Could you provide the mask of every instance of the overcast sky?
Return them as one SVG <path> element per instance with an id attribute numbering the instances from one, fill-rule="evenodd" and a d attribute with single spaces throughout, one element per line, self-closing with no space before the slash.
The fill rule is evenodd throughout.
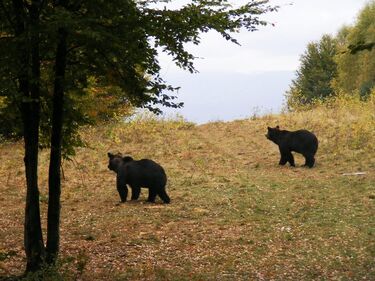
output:
<path id="1" fill-rule="evenodd" d="M 279 11 L 264 15 L 262 19 L 275 24 L 262 27 L 256 32 L 248 32 L 244 31 L 235 35 L 242 46 L 238 46 L 226 41 L 214 32 L 202 35 L 200 46 L 188 45 L 188 49 L 198 58 L 194 63 L 199 74 L 191 74 L 181 70 L 165 55 L 160 55 L 160 61 L 162 65 L 162 76 L 170 83 L 175 86 L 181 86 L 178 96 L 185 104 L 184 108 L 179 110 L 165 110 L 167 115 L 178 113 L 190 121 L 201 123 L 220 120 L 227 121 L 248 117 L 255 113 L 257 114 L 280 111 L 284 100 L 284 95 L 299 65 L 299 56 L 304 53 L 309 42 L 319 40 L 323 34 L 335 34 L 344 25 L 350 25 L 354 23 L 359 12 L 370 0 L 271 0 L 270 5 L 280 5 Z M 178 5 L 187 1 L 175 0 L 172 5 Z M 232 3 L 242 3 L 247 1 L 237 0 Z"/>

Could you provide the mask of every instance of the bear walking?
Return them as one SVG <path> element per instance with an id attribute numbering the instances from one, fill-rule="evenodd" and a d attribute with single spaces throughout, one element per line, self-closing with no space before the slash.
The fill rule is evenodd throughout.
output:
<path id="1" fill-rule="evenodd" d="M 318 147 L 318 140 L 316 136 L 311 132 L 307 130 L 300 130 L 294 131 L 280 130 L 279 125 L 274 128 L 268 127 L 268 132 L 266 135 L 267 138 L 279 146 L 281 157 L 279 164 L 284 166 L 288 161 L 291 166 L 295 166 L 294 158 L 291 152 L 293 151 L 301 154 L 305 157 L 305 162 L 304 166 L 313 167 L 315 162 L 315 158 L 314 157 L 317 151 Z"/>
<path id="2" fill-rule="evenodd" d="M 128 192 L 127 185 L 129 185 L 132 190 L 131 200 L 137 200 L 140 194 L 141 188 L 144 187 L 149 189 L 148 202 L 155 202 L 157 194 L 165 203 L 170 203 L 170 199 L 166 192 L 165 188 L 167 180 L 166 174 L 163 168 L 155 162 L 149 159 L 133 160 L 133 158 L 129 156 L 123 157 L 119 154 L 114 154 L 108 153 L 109 161 L 108 168 L 117 174 L 117 181 L 116 179 L 117 189 L 122 202 L 126 202 Z"/>

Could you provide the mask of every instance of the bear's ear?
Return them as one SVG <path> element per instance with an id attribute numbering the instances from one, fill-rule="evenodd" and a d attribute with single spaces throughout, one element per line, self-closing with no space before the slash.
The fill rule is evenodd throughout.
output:
<path id="1" fill-rule="evenodd" d="M 273 129 L 272 128 L 268 126 L 267 129 L 269 130 Z"/>
<path id="2" fill-rule="evenodd" d="M 114 155 L 112 153 L 108 152 L 107 154 L 109 158 L 113 158 Z"/>
<path id="3" fill-rule="evenodd" d="M 129 156 L 125 156 L 124 158 L 123 156 L 123 162 L 128 162 L 133 161 L 133 158 Z"/>
<path id="4" fill-rule="evenodd" d="M 275 128 L 278 130 L 280 130 L 280 128 L 278 124 Z"/>

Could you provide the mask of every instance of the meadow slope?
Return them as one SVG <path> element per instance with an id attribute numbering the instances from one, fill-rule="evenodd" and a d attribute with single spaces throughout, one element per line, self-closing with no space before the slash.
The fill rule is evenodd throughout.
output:
<path id="1" fill-rule="evenodd" d="M 96 128 L 87 128 L 81 133 L 90 146 L 79 150 L 71 163 L 65 161 L 63 167 L 64 176 L 62 196 L 61 247 L 61 271 L 63 280 L 375 280 L 375 106 L 365 110 L 359 106 L 347 110 L 323 108 L 301 113 L 268 116 L 225 123 L 216 122 L 198 126 L 182 121 L 135 120 L 124 124 L 109 124 Z M 17 276 L 23 272 L 25 264 L 23 248 L 23 223 L 25 192 L 22 143 L 2 143 L 0 147 L 0 277 Z M 168 192 L 172 200 L 170 205 L 145 203 L 147 192 L 143 190 L 140 201 L 118 205 L 119 198 L 115 186 L 115 175 L 107 169 L 107 151 L 129 154 L 136 158 L 151 158 L 164 166 L 169 177 Z M 302 127 L 314 131 L 320 140 L 316 166 L 312 169 L 302 168 L 303 158 L 295 155 L 297 167 L 280 167 L 278 147 L 265 138 L 266 128 L 277 124 L 292 130 Z M 44 221 L 48 199 L 47 182 L 48 153 L 41 151 L 40 166 L 40 199 Z M 343 175 L 360 171 L 365 175 Z"/>

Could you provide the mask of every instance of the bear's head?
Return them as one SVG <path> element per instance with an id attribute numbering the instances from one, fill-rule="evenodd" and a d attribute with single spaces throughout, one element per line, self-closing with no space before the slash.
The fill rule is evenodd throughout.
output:
<path id="1" fill-rule="evenodd" d="M 109 163 L 108 168 L 113 171 L 117 173 L 118 169 L 121 165 L 121 164 L 133 161 L 133 158 L 129 156 L 122 157 L 121 153 L 113 154 L 109 152 L 108 151 Z"/>
<path id="2" fill-rule="evenodd" d="M 267 127 L 268 131 L 266 135 L 265 135 L 267 139 L 272 140 L 270 141 L 276 142 L 278 138 L 280 131 L 280 127 L 277 125 L 275 128 Z"/>

